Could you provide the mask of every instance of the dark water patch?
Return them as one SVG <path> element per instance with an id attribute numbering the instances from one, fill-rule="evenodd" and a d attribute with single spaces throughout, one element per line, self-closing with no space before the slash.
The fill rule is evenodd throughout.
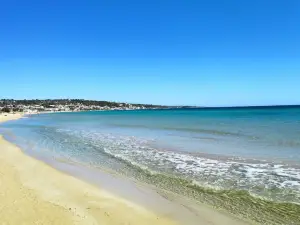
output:
<path id="1" fill-rule="evenodd" d="M 209 134 L 223 136 L 243 137 L 246 137 L 250 139 L 259 139 L 259 137 L 257 136 L 255 136 L 244 134 L 241 132 L 234 132 L 219 130 L 195 128 L 187 127 L 174 127 L 160 126 L 148 125 L 128 124 L 109 124 L 112 126 L 120 128 L 120 127 L 129 128 L 134 128 L 153 129 L 164 130 L 184 132 L 190 133 Z"/>

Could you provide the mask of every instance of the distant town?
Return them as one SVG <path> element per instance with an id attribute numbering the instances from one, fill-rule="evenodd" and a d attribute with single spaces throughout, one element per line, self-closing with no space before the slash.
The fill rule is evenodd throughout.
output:
<path id="1" fill-rule="evenodd" d="M 122 103 L 118 102 L 102 101 L 91 100 L 77 99 L 48 99 L 42 100 L 38 99 L 26 100 L 0 99 L 0 113 L 14 113 L 18 112 L 31 113 L 64 112 L 89 111 L 119 110 L 133 110 L 156 109 L 209 109 L 220 109 L 224 110 L 241 109 L 251 109 L 282 108 L 300 108 L 300 105 L 277 105 L 255 106 L 238 106 L 216 107 L 210 107 L 188 106 L 167 106 L 163 105 L 141 104 Z"/>
<path id="2" fill-rule="evenodd" d="M 51 112 L 72 112 L 76 111 L 109 110 L 129 110 L 152 109 L 165 109 L 170 107 L 160 105 L 142 104 L 119 103 L 115 102 L 103 101 L 99 101 L 79 99 L 51 99 L 41 100 L 37 99 L 33 100 L 24 100 L 4 99 L 0 99 L 0 112 L 6 113 L 21 112 L 28 113 Z"/>

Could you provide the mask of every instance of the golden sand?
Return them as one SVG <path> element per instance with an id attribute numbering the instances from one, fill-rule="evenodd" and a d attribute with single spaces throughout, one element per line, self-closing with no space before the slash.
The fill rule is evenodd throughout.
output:
<path id="1" fill-rule="evenodd" d="M 0 113 L 0 123 L 3 122 L 10 120 L 13 120 L 21 118 L 24 114 L 22 113 L 17 113 L 13 114 L 9 113 Z"/>
<path id="2" fill-rule="evenodd" d="M 106 191 L 69 175 L 63 173 L 53 168 L 41 161 L 35 159 L 25 154 L 15 145 L 5 140 L 0 136 L 0 224 L 11 225 L 26 225 L 39 224 L 48 225 L 52 224 L 57 225 L 81 224 L 88 225 L 92 224 L 109 225 L 171 225 L 179 224 L 165 215 L 161 215 L 152 212 L 132 202 L 111 194 Z M 241 225 L 246 223 L 227 215 L 205 206 L 202 206 L 193 213 L 197 216 L 192 218 L 188 217 L 183 224 L 189 225 Z M 0 122 L 21 118 L 23 114 L 0 114 Z"/>
<path id="3" fill-rule="evenodd" d="M 65 225 L 72 224 L 98 224 L 105 225 L 124 224 L 139 225 L 144 224 L 161 224 L 169 225 L 176 224 L 167 218 L 155 214 L 135 204 L 113 195 L 80 180 L 56 170 L 44 163 L 24 154 L 19 148 L 0 137 L 0 224 L 61 224 Z M 4 117 L 3 113 L 0 117 L 0 121 L 3 122 L 7 120 L 20 118 L 21 114 L 8 114 Z"/>

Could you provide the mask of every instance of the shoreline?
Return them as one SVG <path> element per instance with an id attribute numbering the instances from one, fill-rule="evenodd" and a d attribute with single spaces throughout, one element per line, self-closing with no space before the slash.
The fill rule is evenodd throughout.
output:
<path id="1" fill-rule="evenodd" d="M 8 196 L 0 195 L 0 207 L 2 202 L 10 203 L 15 196 L 23 195 L 33 197 L 26 199 L 28 201 L 19 205 L 7 208 L 10 212 L 15 212 L 15 207 L 22 208 L 24 216 L 28 214 L 27 209 L 35 206 L 43 209 L 36 213 L 32 212 L 32 216 L 26 216 L 32 219 L 28 224 L 38 221 L 45 217 L 43 224 L 53 224 L 53 215 L 57 215 L 58 220 L 54 224 L 101 224 L 105 221 L 108 224 L 162 224 L 166 225 L 170 224 L 179 224 L 179 221 L 175 222 L 173 216 L 169 216 L 167 211 L 160 214 L 124 198 L 117 196 L 106 191 L 110 189 L 109 185 L 103 189 L 102 186 L 105 179 L 99 185 L 93 186 L 89 180 L 81 179 L 77 179 L 74 175 L 77 167 L 70 168 L 64 171 L 66 164 L 62 163 L 60 169 L 46 162 L 41 161 L 25 154 L 16 146 L 0 137 L 0 145 L 2 153 L 0 160 L 0 164 L 6 167 L 0 166 L 0 174 L 4 174 L 5 179 L 5 183 L 14 187 L 22 187 L 23 193 L 12 193 Z M 188 204 L 175 207 L 175 203 L 167 198 L 170 196 L 162 196 L 174 209 L 174 214 L 181 214 L 183 208 L 187 211 L 182 220 L 189 221 L 189 224 L 199 224 L 203 225 L 214 224 L 216 225 L 231 224 L 235 225 L 248 224 L 231 216 L 204 205 L 199 208 L 198 204 L 194 207 Z M 5 116 L 0 115 L 0 123 L 10 120 L 22 118 L 23 114 L 9 114 Z M 19 224 L 13 221 L 13 216 L 5 216 L 4 214 L 11 215 L 4 210 L 0 214 L 1 218 L 6 218 L 8 223 Z M 144 194 L 149 195 L 145 188 L 140 187 Z M 195 211 L 192 219 L 188 216 L 192 215 L 190 211 Z M 10 179 L 9 174 L 13 174 L 14 179 Z M 21 215 L 19 221 L 25 220 Z M 115 185 L 123 186 L 124 182 Z M 60 218 L 65 219 L 69 221 L 60 221 Z M 4 188 L 0 186 L 0 194 Z M 47 205 L 44 211 L 42 205 Z M 114 187 L 114 192 L 118 188 Z M 187 210 L 189 206 L 193 208 Z"/>
<path id="2" fill-rule="evenodd" d="M 22 113 L 0 113 L 0 124 L 4 122 L 6 122 L 12 120 L 16 120 L 21 118 L 26 114 Z"/>
<path id="3" fill-rule="evenodd" d="M 57 170 L 42 162 L 24 154 L 19 148 L 0 137 L 1 156 L 0 157 L 0 176 L 1 180 L 0 193 L 0 214 L 1 222 L 9 224 L 31 224 L 35 223 L 50 224 L 122 224 L 162 224 L 167 225 L 178 224 L 163 215 L 157 215 L 140 206 L 121 198 L 119 198 L 107 192 Z M 9 120 L 21 118 L 22 115 L 11 114 L 1 118 L 0 122 L 5 122 Z M 13 215 L 16 211 L 20 212 L 17 217 Z"/>

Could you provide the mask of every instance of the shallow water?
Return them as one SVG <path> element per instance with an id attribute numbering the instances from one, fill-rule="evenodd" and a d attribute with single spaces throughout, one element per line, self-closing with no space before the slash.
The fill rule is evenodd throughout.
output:
<path id="1" fill-rule="evenodd" d="M 237 214 L 265 223 L 278 215 L 277 222 L 283 219 L 295 225 L 300 219 L 300 208 L 296 205 L 300 203 L 300 107 L 283 108 L 238 109 L 174 110 L 116 111 L 44 114 L 5 123 L 0 130 L 8 140 L 12 141 L 22 147 L 27 153 L 59 159 L 65 159 L 95 167 L 108 168 L 122 174 L 196 199 L 230 211 Z M 284 213 L 284 219 L 280 212 Z"/>

